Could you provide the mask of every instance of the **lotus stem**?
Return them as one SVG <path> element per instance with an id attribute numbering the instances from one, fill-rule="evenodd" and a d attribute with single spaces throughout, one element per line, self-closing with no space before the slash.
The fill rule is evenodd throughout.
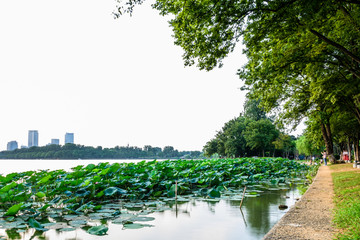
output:
<path id="1" fill-rule="evenodd" d="M 242 205 L 242 204 L 245 197 L 246 185 L 244 188 L 242 199 L 240 205 L 240 210 Z"/>
<path id="2" fill-rule="evenodd" d="M 177 198 L 177 179 L 175 182 L 175 201 Z"/>

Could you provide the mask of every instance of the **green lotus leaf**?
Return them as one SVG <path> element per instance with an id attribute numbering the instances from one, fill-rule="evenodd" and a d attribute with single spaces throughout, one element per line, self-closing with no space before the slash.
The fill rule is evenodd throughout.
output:
<path id="1" fill-rule="evenodd" d="M 153 225 L 145 224 L 135 223 L 132 223 L 128 224 L 124 224 L 123 227 L 125 229 L 138 229 L 146 227 L 153 227 Z"/>
<path id="2" fill-rule="evenodd" d="M 37 192 L 35 195 L 39 198 L 43 198 L 47 195 L 43 192 Z"/>
<path id="3" fill-rule="evenodd" d="M 130 221 L 152 221 L 156 219 L 153 217 L 135 217 L 130 219 L 132 220 Z"/>
<path id="4" fill-rule="evenodd" d="M 36 220 L 32 218 L 30 218 L 28 222 L 29 226 L 36 229 L 36 230 L 41 231 L 47 231 L 50 229 L 43 228 L 45 227 Z"/>
<path id="5" fill-rule="evenodd" d="M 96 166 L 93 164 L 89 164 L 84 168 L 89 171 L 93 170 Z"/>
<path id="6" fill-rule="evenodd" d="M 99 225 L 101 226 L 96 226 L 92 227 L 87 230 L 87 233 L 94 235 L 99 235 L 97 236 L 106 235 L 107 231 L 108 231 L 108 227 L 104 225 Z"/>
<path id="7" fill-rule="evenodd" d="M 221 195 L 220 191 L 216 190 L 217 189 L 213 189 L 207 194 L 212 198 L 220 198 L 221 196 Z"/>
<path id="8" fill-rule="evenodd" d="M 50 173 L 49 175 L 48 175 L 44 177 L 38 181 L 38 184 L 43 184 L 48 182 L 52 176 Z"/>
<path id="9" fill-rule="evenodd" d="M 10 207 L 5 214 L 7 216 L 12 216 L 16 215 L 23 205 L 23 203 L 18 203 L 20 204 L 16 204 Z"/>
<path id="10" fill-rule="evenodd" d="M 84 197 L 88 195 L 90 195 L 90 191 L 88 191 L 85 189 L 81 189 L 75 192 L 75 196 L 80 197 Z"/>
<path id="11" fill-rule="evenodd" d="M 6 185 L 0 189 L 0 192 L 7 192 L 11 189 L 17 186 L 17 183 L 16 182 L 12 182 Z"/>
<path id="12" fill-rule="evenodd" d="M 77 226 L 86 225 L 87 223 L 87 221 L 85 220 L 73 220 L 75 221 L 71 221 L 68 223 L 72 226 Z"/>
<path id="13" fill-rule="evenodd" d="M 127 192 L 126 190 L 118 188 L 119 187 L 110 187 L 104 190 L 104 194 L 107 196 L 112 196 L 116 194 L 126 194 Z"/>
<path id="14" fill-rule="evenodd" d="M 62 228 L 58 230 L 61 231 L 65 231 L 66 232 L 73 231 L 77 230 L 74 228 Z"/>

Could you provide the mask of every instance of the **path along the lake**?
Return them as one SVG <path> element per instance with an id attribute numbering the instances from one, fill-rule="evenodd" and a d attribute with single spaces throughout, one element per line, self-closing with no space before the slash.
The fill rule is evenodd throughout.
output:
<path id="1" fill-rule="evenodd" d="M 265 235 L 264 240 L 285 239 L 294 239 L 299 240 L 303 239 L 312 240 L 322 240 L 333 239 L 334 229 L 332 226 L 332 212 L 334 207 L 333 200 L 333 195 L 334 195 L 332 178 L 329 166 L 321 166 L 313 182 L 309 188 L 299 201 L 291 208 L 271 230 Z"/>

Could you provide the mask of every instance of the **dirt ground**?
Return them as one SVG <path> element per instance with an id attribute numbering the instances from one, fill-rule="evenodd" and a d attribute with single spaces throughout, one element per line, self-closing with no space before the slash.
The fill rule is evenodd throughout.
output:
<path id="1" fill-rule="evenodd" d="M 321 166 L 313 182 L 309 188 L 299 201 L 291 208 L 271 230 L 267 233 L 263 239 L 265 240 L 282 239 L 280 240 L 289 239 L 294 239 L 298 240 L 302 239 L 313 240 L 323 240 L 332 239 L 335 232 L 335 230 L 332 226 L 332 212 L 334 207 L 333 200 L 333 183 L 329 166 Z"/>

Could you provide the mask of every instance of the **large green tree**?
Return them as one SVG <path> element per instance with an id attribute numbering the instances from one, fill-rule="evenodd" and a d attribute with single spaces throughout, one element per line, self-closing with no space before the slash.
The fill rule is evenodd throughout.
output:
<path id="1" fill-rule="evenodd" d="M 267 119 L 262 119 L 258 121 L 253 121 L 249 123 L 244 133 L 244 135 L 246 142 L 247 146 L 249 146 L 252 150 L 256 150 L 258 153 L 262 153 L 263 158 L 264 157 L 266 151 L 273 152 L 275 151 L 275 147 L 274 142 L 279 135 L 279 132 L 271 121 Z"/>

